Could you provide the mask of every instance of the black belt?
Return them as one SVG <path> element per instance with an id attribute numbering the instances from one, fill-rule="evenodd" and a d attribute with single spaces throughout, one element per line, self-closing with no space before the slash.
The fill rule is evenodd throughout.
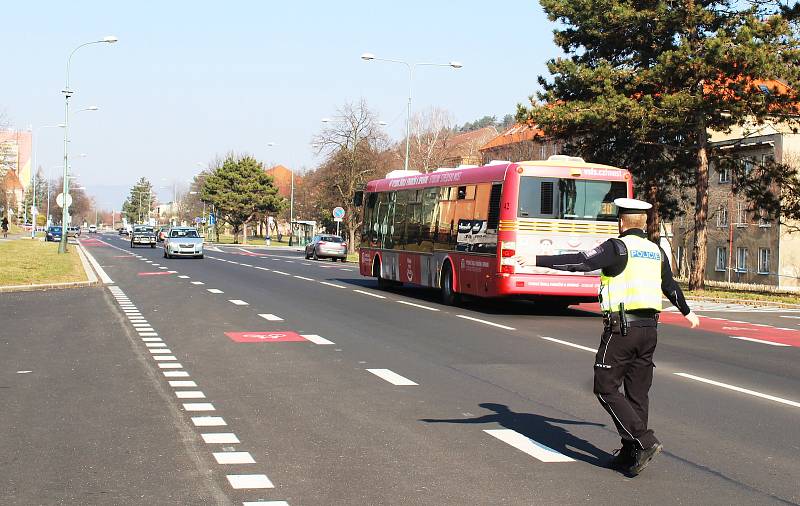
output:
<path id="1" fill-rule="evenodd" d="M 652 315 L 639 315 L 629 312 L 625 312 L 625 318 L 628 322 L 641 321 L 650 322 L 654 321 L 658 322 L 659 312 Z M 609 319 L 613 323 L 617 323 L 621 320 L 619 312 L 613 312 L 611 313 L 607 313 L 604 315 L 604 319 Z"/>

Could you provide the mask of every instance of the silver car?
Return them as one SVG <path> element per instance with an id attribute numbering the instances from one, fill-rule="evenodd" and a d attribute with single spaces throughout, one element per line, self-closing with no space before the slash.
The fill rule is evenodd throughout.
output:
<path id="1" fill-rule="evenodd" d="M 330 235 L 315 235 L 305 248 L 305 259 L 312 258 L 316 260 L 323 258 L 329 258 L 334 262 L 338 259 L 345 263 L 347 254 L 347 245 L 340 236 Z"/>
<path id="2" fill-rule="evenodd" d="M 189 256 L 199 258 L 203 258 L 203 240 L 195 228 L 188 227 L 174 227 L 169 229 L 169 232 L 164 241 L 164 257 L 169 258 L 185 256 Z"/>

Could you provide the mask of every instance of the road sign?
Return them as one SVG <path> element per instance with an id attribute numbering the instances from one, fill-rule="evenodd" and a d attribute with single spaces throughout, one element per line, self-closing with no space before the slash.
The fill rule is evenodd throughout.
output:
<path id="1" fill-rule="evenodd" d="M 232 341 L 242 343 L 263 343 L 286 342 L 301 342 L 307 340 L 294 331 L 258 331 L 236 332 L 227 332 L 225 333 Z"/>
<path id="2" fill-rule="evenodd" d="M 210 213 L 209 216 L 209 224 L 211 225 L 215 225 L 216 221 L 215 215 L 212 213 Z"/>
<path id="3" fill-rule="evenodd" d="M 59 207 L 63 207 L 64 197 L 63 198 L 64 193 L 59 193 L 56 198 L 56 202 Z M 72 197 L 68 193 L 67 198 L 67 207 L 71 206 L 72 202 Z"/>
<path id="4" fill-rule="evenodd" d="M 195 223 L 198 224 L 202 223 L 203 221 L 203 219 L 199 217 L 195 217 L 194 220 Z"/>
<path id="5" fill-rule="evenodd" d="M 341 219 L 345 217 L 345 210 L 341 207 L 337 207 L 333 209 L 333 217 L 339 221 L 341 221 Z"/>

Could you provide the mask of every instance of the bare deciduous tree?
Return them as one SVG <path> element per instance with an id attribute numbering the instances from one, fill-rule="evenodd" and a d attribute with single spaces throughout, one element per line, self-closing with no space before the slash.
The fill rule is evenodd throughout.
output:
<path id="1" fill-rule="evenodd" d="M 409 164 L 409 169 L 415 169 L 424 172 L 428 172 L 442 166 L 449 153 L 449 139 L 454 135 L 453 118 L 452 114 L 441 108 L 432 107 L 414 114 L 411 119 L 411 130 Z M 396 149 L 401 161 L 405 155 L 405 141 L 401 141 Z"/>

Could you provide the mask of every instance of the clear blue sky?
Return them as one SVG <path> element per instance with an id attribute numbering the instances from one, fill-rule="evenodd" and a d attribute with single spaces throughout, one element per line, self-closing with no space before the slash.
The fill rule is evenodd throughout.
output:
<path id="1" fill-rule="evenodd" d="M 15 129 L 62 123 L 66 57 L 77 44 L 113 34 L 120 38 L 118 44 L 83 47 L 73 58 L 71 86 L 75 91 L 72 110 L 96 104 L 100 111 L 80 113 L 71 119 L 71 153 L 87 153 L 87 157 L 73 162 L 74 170 L 102 208 L 118 208 L 128 189 L 139 176 L 146 176 L 158 186 L 186 181 L 210 160 L 231 150 L 249 153 L 268 163 L 282 163 L 292 168 L 313 168 L 318 162 L 310 146 L 311 137 L 321 129 L 321 118 L 333 115 L 338 105 L 363 98 L 387 125 L 387 133 L 396 140 L 403 136 L 408 85 L 407 70 L 400 65 L 360 60 L 362 52 L 409 61 L 463 62 L 463 69 L 421 67 L 414 77 L 414 111 L 434 106 L 450 110 L 458 124 L 489 114 L 503 117 L 538 88 L 535 77 L 546 73 L 545 62 L 559 53 L 552 41 L 552 27 L 536 1 L 511 0 L 502 2 L 370 1 L 229 1 L 44 2 L 34 0 L 9 2 L 3 6 L 4 75 L 0 83 L 0 108 Z M 61 164 L 63 145 L 59 129 L 46 129 L 37 134 L 39 165 L 46 168 Z M 160 201 L 171 201 L 171 191 L 161 190 Z"/>

